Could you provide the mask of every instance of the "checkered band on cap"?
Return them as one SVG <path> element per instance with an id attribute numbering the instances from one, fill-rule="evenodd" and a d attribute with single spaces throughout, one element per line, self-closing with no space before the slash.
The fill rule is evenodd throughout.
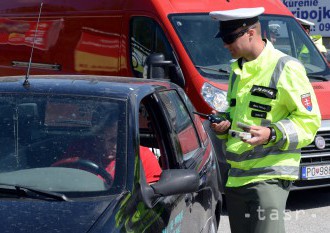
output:
<path id="1" fill-rule="evenodd" d="M 259 21 L 258 16 L 264 12 L 264 8 L 262 7 L 259 7 L 255 8 L 241 8 L 232 10 L 220 11 L 213 11 L 208 14 L 215 20 L 221 21 L 220 22 L 219 27 L 219 31 L 216 37 L 219 37 L 230 33 L 241 27 L 243 27 L 255 24 L 255 23 Z"/>

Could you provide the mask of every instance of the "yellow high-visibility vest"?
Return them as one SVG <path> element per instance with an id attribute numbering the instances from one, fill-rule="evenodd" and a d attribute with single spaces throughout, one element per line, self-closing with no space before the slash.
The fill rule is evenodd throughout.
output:
<path id="1" fill-rule="evenodd" d="M 310 37 L 316 46 L 319 51 L 324 54 L 328 53 L 326 48 L 323 44 L 323 40 L 321 35 L 311 35 Z M 301 62 L 306 64 L 311 62 L 310 54 L 308 48 L 304 45 L 300 51 L 298 57 L 298 58 Z"/>
<path id="2" fill-rule="evenodd" d="M 313 35 L 311 36 L 310 36 L 312 40 L 320 52 L 325 53 L 327 53 L 327 49 L 326 48 L 323 44 L 322 36 L 320 35 Z"/>
<path id="3" fill-rule="evenodd" d="M 258 146 L 253 146 L 227 134 L 226 151 L 226 159 L 231 166 L 228 176 L 227 187 L 238 187 L 253 182 L 277 178 L 294 180 L 298 178 L 301 153 L 300 149 L 312 142 L 321 122 L 320 112 L 315 94 L 302 64 L 297 60 L 275 49 L 268 40 L 266 46 L 256 60 L 246 62 L 240 67 L 240 59 L 232 64 L 232 72 L 230 78 L 227 99 L 230 104 L 228 111 L 232 120 L 231 129 L 243 131 L 237 127 L 237 121 L 250 125 L 273 126 L 277 134 L 276 142 Z"/>

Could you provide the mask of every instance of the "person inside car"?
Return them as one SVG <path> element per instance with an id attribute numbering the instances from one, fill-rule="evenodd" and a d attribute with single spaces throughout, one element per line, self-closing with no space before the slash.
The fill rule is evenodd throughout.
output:
<path id="1" fill-rule="evenodd" d="M 105 169 L 111 176 L 113 178 L 115 177 L 116 161 L 117 148 L 118 130 L 118 123 L 116 113 L 107 114 L 106 117 L 100 117 L 100 112 L 95 110 L 96 114 L 93 117 L 93 121 L 95 125 L 91 130 L 92 134 L 97 136 L 77 140 L 70 144 L 61 160 L 55 163 L 55 165 L 59 165 L 64 159 L 67 160 L 68 158 L 75 159 L 84 159 L 93 162 L 97 165 Z M 145 173 L 147 183 L 157 182 L 159 180 L 162 170 L 158 162 L 157 158 L 149 148 L 140 145 L 139 149 L 140 157 Z"/>
<path id="2" fill-rule="evenodd" d="M 296 18 L 297 20 L 301 25 L 312 40 L 316 46 L 317 48 L 321 53 L 324 57 L 327 57 L 327 50 L 323 43 L 322 35 L 318 34 L 319 35 L 311 35 L 311 27 L 316 25 L 312 22 L 305 19 L 300 18 Z M 305 49 L 301 52 L 308 53 L 308 49 L 306 48 L 302 48 Z"/>

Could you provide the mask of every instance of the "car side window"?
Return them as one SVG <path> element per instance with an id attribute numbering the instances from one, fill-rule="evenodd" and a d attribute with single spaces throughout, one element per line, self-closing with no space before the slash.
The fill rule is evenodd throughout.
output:
<path id="1" fill-rule="evenodd" d="M 200 147 L 200 143 L 196 129 L 192 120 L 184 103 L 175 90 L 159 92 L 159 97 L 163 104 L 171 122 L 173 129 L 177 136 L 178 140 L 178 144 L 182 152 L 182 158 L 178 158 L 179 161 L 182 160 L 184 161 L 190 159 L 194 154 Z"/>
<path id="2" fill-rule="evenodd" d="M 155 21 L 150 18 L 144 17 L 133 17 L 131 21 L 130 35 L 131 59 L 131 65 L 135 77 L 143 78 L 143 74 L 145 62 L 146 58 L 152 53 L 160 53 L 164 54 L 166 60 L 176 60 L 172 58 L 173 50 L 164 33 L 160 26 Z"/>

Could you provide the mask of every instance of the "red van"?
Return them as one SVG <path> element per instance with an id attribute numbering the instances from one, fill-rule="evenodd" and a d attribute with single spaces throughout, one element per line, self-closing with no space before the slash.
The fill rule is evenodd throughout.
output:
<path id="1" fill-rule="evenodd" d="M 295 183 L 295 188 L 303 188 L 330 185 L 330 109 L 328 100 L 330 91 L 330 69 L 329 65 L 288 9 L 283 4 L 280 0 L 172 0 L 81 0 L 77 1 L 57 0 L 43 0 L 42 8 L 39 1 L 2 0 L 0 6 L 0 50 L 2 55 L 0 59 L 0 75 L 21 75 L 26 73 L 33 46 L 34 48 L 30 74 L 91 74 L 129 76 L 143 78 L 153 76 L 168 77 L 183 87 L 198 111 L 209 114 L 213 108 L 221 112 L 227 108 L 226 95 L 231 56 L 224 47 L 222 41 L 214 37 L 218 29 L 218 23 L 209 17 L 208 12 L 218 10 L 226 10 L 241 7 L 265 7 L 265 12 L 260 18 L 264 37 L 272 41 L 277 49 L 301 60 L 304 64 L 317 96 L 323 118 L 321 127 L 314 143 L 302 149 L 301 172 L 300 180 Z M 221 143 L 214 143 L 221 164 L 225 164 L 221 151 Z M 37 24 L 39 12 L 41 21 Z"/>

